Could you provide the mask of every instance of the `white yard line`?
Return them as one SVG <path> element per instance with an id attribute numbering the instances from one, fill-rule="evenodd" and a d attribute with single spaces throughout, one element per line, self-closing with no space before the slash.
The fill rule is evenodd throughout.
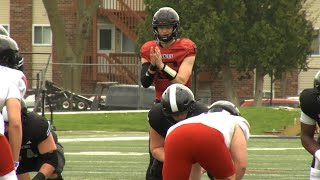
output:
<path id="1" fill-rule="evenodd" d="M 109 137 L 93 138 L 59 138 L 59 142 L 63 143 L 64 142 L 75 142 L 92 141 L 124 141 L 141 140 L 148 140 L 149 137 L 147 136 L 144 136 L 140 137 Z"/>
<path id="2" fill-rule="evenodd" d="M 59 142 L 73 142 L 92 141 L 124 141 L 143 140 L 148 140 L 149 136 L 141 136 L 139 137 L 111 137 L 91 138 L 61 138 L 60 137 Z M 85 152 L 65 152 L 66 155 L 88 155 L 93 156 L 97 155 L 102 156 L 112 156 L 116 155 L 120 156 L 125 155 L 133 156 L 148 155 L 148 153 L 134 152 L 127 152 L 99 151 L 87 151 Z M 293 150 L 302 150 L 305 148 L 301 147 L 293 147 L 289 148 L 248 148 L 248 151 L 274 151 Z"/>
<path id="3" fill-rule="evenodd" d="M 248 148 L 248 150 L 259 151 L 271 151 L 269 150 L 273 151 L 277 151 L 290 150 L 304 150 L 304 148 L 302 147 L 295 147 L 291 148 Z"/>
<path id="4" fill-rule="evenodd" d="M 85 152 L 65 152 L 65 155 L 79 155 L 98 156 L 96 155 L 103 156 L 135 156 L 148 155 L 148 153 L 136 152 L 122 152 L 104 151 L 87 151 Z M 298 147 L 300 148 L 248 148 L 249 152 L 250 150 L 255 151 L 275 151 L 292 150 L 303 150 L 304 148 L 300 147 L 302 148 Z"/>
<path id="5" fill-rule="evenodd" d="M 148 155 L 149 153 L 132 152 L 116 152 L 104 151 L 100 152 L 102 151 L 97 151 L 93 152 L 65 152 L 65 155 L 103 155 L 107 156 L 110 155 L 114 156 L 115 155 L 128 155 L 133 156 L 144 155 Z"/>

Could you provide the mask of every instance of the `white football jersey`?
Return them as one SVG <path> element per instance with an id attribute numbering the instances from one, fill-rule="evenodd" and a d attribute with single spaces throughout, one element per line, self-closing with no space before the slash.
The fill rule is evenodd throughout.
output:
<path id="1" fill-rule="evenodd" d="M 222 112 L 206 113 L 204 113 L 187 119 L 179 122 L 168 129 L 167 135 L 176 128 L 180 126 L 185 124 L 200 123 L 213 128 L 219 131 L 223 134 L 227 147 L 230 148 L 232 138 L 234 133 L 235 127 L 238 123 L 239 126 L 242 130 L 245 136 L 246 140 L 248 140 L 250 135 L 250 126 L 247 120 L 240 116 L 234 116 L 229 113 L 225 111 Z"/>
<path id="2" fill-rule="evenodd" d="M 22 100 L 24 95 L 25 95 L 26 89 L 26 82 L 22 79 L 26 77 L 25 76 L 21 71 L 2 66 L 0 66 L 0 84 L 1 82 L 0 89 L 0 109 L 3 109 L 7 100 L 11 98 L 15 98 L 19 100 Z M 1 114 L 0 115 L 0 134 L 4 134 L 3 118 Z"/>

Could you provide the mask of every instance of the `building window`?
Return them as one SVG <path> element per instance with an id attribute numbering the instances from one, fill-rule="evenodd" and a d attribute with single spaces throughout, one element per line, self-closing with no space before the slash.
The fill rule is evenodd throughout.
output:
<path id="1" fill-rule="evenodd" d="M 34 26 L 33 31 L 33 44 L 38 45 L 51 45 L 52 43 L 52 34 L 50 26 Z"/>
<path id="2" fill-rule="evenodd" d="M 110 29 L 100 29 L 100 30 L 99 34 L 100 32 L 99 46 L 99 50 L 111 50 L 112 48 L 112 30 Z"/>
<path id="3" fill-rule="evenodd" d="M 0 24 L 7 30 L 7 31 L 9 34 L 10 35 L 9 29 L 9 25 Z"/>
<path id="4" fill-rule="evenodd" d="M 122 34 L 122 52 L 126 52 L 131 53 L 135 52 L 135 50 L 136 46 L 134 42 L 130 39 L 123 33 Z"/>
<path id="5" fill-rule="evenodd" d="M 312 51 L 313 49 L 312 55 L 319 56 L 320 54 L 320 38 L 319 29 L 318 32 L 318 36 L 313 40 L 312 45 Z"/>

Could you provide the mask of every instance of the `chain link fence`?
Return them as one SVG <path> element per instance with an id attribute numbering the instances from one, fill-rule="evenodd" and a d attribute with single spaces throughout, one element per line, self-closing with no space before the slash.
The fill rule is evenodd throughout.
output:
<path id="1" fill-rule="evenodd" d="M 140 71 L 141 66 L 139 63 L 131 64 L 113 64 L 98 58 L 98 64 L 82 63 L 84 64 L 52 63 L 51 55 L 46 53 L 40 54 L 36 56 L 43 62 L 38 61 L 30 63 L 25 59 L 24 70 L 28 80 L 28 91 L 25 100 L 27 106 L 35 111 L 48 110 L 58 111 L 108 110 L 123 110 L 150 109 L 153 103 L 155 91 L 153 85 L 149 88 L 143 88 L 140 84 Z M 71 71 L 79 71 L 78 75 L 80 82 L 81 89 L 65 89 L 62 84 L 63 78 L 67 78 L 62 70 L 65 65 Z M 34 58 L 35 54 L 24 53 L 24 57 Z M 71 78 L 71 82 L 77 79 Z"/>

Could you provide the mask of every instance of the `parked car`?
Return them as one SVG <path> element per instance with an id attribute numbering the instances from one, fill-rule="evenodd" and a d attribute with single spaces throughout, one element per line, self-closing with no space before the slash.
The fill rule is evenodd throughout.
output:
<path id="1" fill-rule="evenodd" d="M 142 86 L 136 85 L 120 84 L 111 85 L 111 86 L 107 88 L 106 87 L 106 91 L 103 91 L 100 97 L 101 99 L 99 103 L 101 104 L 100 107 L 101 110 L 129 110 L 146 109 L 150 109 L 154 103 L 154 98 L 155 90 L 154 86 L 150 86 L 149 88 L 143 88 Z M 93 103 L 95 103 L 95 100 L 93 100 Z"/>
<path id="2" fill-rule="evenodd" d="M 290 98 L 273 98 L 272 100 L 272 104 L 270 103 L 270 99 L 262 99 L 262 106 L 282 107 L 286 107 L 299 108 L 300 106 L 299 100 L 298 99 Z M 254 100 L 252 99 L 247 99 L 249 100 L 244 100 L 244 101 L 241 105 L 241 107 L 248 107 L 253 106 L 254 102 Z"/>

